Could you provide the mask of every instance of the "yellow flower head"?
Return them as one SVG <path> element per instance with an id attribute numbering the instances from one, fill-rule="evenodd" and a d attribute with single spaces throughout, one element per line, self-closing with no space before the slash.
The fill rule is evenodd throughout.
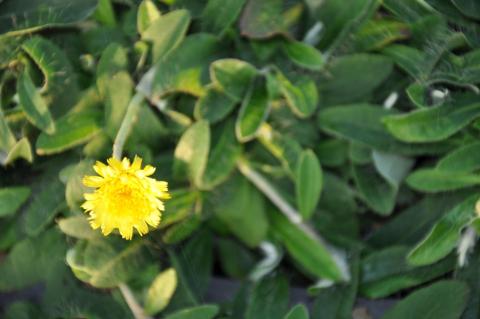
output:
<path id="1" fill-rule="evenodd" d="M 122 237 L 128 240 L 132 238 L 134 228 L 142 235 L 149 231 L 148 225 L 155 227 L 159 225 L 164 205 L 162 201 L 170 198 L 167 182 L 156 180 L 150 177 L 155 171 L 154 167 L 147 165 L 141 169 L 142 159 L 136 156 L 132 164 L 126 157 L 122 161 L 112 158 L 107 160 L 108 166 L 98 160 L 93 168 L 101 176 L 85 176 L 82 183 L 88 187 L 96 188 L 94 192 L 84 194 L 86 201 L 82 206 L 89 215 L 90 223 L 93 229 L 100 228 L 105 237 L 115 229 L 118 229 Z"/>

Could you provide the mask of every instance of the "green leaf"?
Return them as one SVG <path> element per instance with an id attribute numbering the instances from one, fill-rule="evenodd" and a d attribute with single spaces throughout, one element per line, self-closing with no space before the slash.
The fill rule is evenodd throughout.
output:
<path id="1" fill-rule="evenodd" d="M 366 22 L 360 30 L 355 35 L 352 45 L 353 49 L 357 52 L 369 51 L 374 50 L 378 50 L 395 41 L 404 39 L 408 37 L 410 32 L 408 25 L 398 21 L 387 19 L 374 19 Z"/>
<path id="2" fill-rule="evenodd" d="M 278 318 L 282 318 L 285 314 L 287 312 L 289 299 L 289 288 L 287 280 L 283 277 L 270 277 L 258 282 L 254 287 L 250 298 L 251 298 L 246 310 L 246 319 Z"/>
<path id="3" fill-rule="evenodd" d="M 0 291 L 7 291 L 20 290 L 36 283 L 43 282 L 47 285 L 54 285 L 61 281 L 66 270 L 65 265 L 65 260 L 66 244 L 62 236 L 58 231 L 51 229 L 34 238 L 27 238 L 17 242 L 6 258 L 0 265 L 0 270 L 2 274 L 0 277 Z"/>
<path id="4" fill-rule="evenodd" d="M 197 185 L 201 183 L 202 177 L 206 168 L 210 145 L 210 128 L 207 121 L 201 120 L 192 125 L 181 137 L 176 147 L 174 154 L 175 159 L 173 168 L 174 172 L 177 176 L 187 175 L 193 183 Z"/>
<path id="5" fill-rule="evenodd" d="M 96 74 L 97 78 L 96 84 L 100 95 L 105 105 L 105 129 L 109 136 L 114 139 L 120 127 L 126 112 L 129 103 L 132 97 L 134 85 L 132 80 L 128 72 L 128 58 L 126 49 L 116 43 L 112 43 L 104 50 L 100 58 Z"/>
<path id="6" fill-rule="evenodd" d="M 42 73 L 44 78 L 44 84 L 41 90 L 43 99 L 44 99 L 52 114 L 56 117 L 66 114 L 77 102 L 80 96 L 77 74 L 70 61 L 64 48 L 59 47 L 53 42 L 41 37 L 34 37 L 22 43 L 22 48 L 36 64 Z"/>
<path id="7" fill-rule="evenodd" d="M 137 87 L 138 90 L 155 101 L 170 93 L 177 92 L 181 92 L 197 96 L 202 96 L 205 92 L 204 86 L 205 80 L 202 76 L 206 69 L 206 67 L 215 57 L 218 47 L 218 39 L 212 35 L 199 33 L 189 36 L 178 47 L 158 61 L 143 77 Z"/>
<path id="8" fill-rule="evenodd" d="M 84 194 L 91 192 L 91 188 L 85 186 L 82 181 L 85 175 L 96 175 L 93 168 L 94 162 L 95 161 L 87 159 L 81 161 L 75 165 L 71 168 L 66 181 L 65 198 L 67 203 L 69 207 L 72 211 L 79 211 L 84 212 L 84 210 L 79 206 L 85 201 Z"/>
<path id="9" fill-rule="evenodd" d="M 438 144 L 418 144 L 416 145 L 401 143 L 388 133 L 382 124 L 381 119 L 392 114 L 396 114 L 394 111 L 385 109 L 377 106 L 366 104 L 351 105 L 332 107 L 319 112 L 317 122 L 321 130 L 331 134 L 357 142 L 375 149 L 390 153 L 407 155 L 412 154 L 418 154 L 443 151 L 449 147 L 446 145 Z"/>
<path id="10" fill-rule="evenodd" d="M 204 119 L 209 121 L 212 124 L 216 123 L 224 119 L 234 108 L 237 102 L 228 95 L 221 89 L 213 85 L 208 87 L 204 95 L 200 97 L 195 105 L 194 114 L 195 118 L 198 120 Z"/>
<path id="11" fill-rule="evenodd" d="M 8 216 L 13 215 L 28 198 L 31 192 L 28 187 L 22 187 L 10 187 L 0 188 L 0 217 L 4 217 Z"/>
<path id="12" fill-rule="evenodd" d="M 143 260 L 142 247 L 142 243 L 138 241 L 130 243 L 116 238 L 105 239 L 101 238 L 100 239 L 87 241 L 78 241 L 76 245 L 67 252 L 66 261 L 77 278 L 97 288 L 114 288 L 119 284 L 125 282 L 135 274 L 142 269 Z"/>
<path id="13" fill-rule="evenodd" d="M 0 158 L 0 160 L 5 166 L 14 162 L 17 158 L 22 158 L 31 163 L 33 161 L 33 157 L 32 150 L 29 140 L 25 137 L 15 143 L 8 153 L 5 158 Z"/>
<path id="14" fill-rule="evenodd" d="M 207 304 L 199 306 L 185 309 L 176 312 L 165 317 L 165 319 L 200 319 L 198 318 L 207 319 L 213 319 L 217 315 L 219 311 L 219 307 L 215 305 L 210 305 Z"/>
<path id="15" fill-rule="evenodd" d="M 275 157 L 280 161 L 284 169 L 289 175 L 293 179 L 295 178 L 297 163 L 299 159 L 302 149 L 301 145 L 295 140 L 281 133 L 274 130 L 268 125 L 264 124 L 261 128 L 259 136 L 259 140 L 268 151 Z"/>
<path id="16" fill-rule="evenodd" d="M 0 103 L 0 151 L 9 152 L 14 145 L 15 145 L 16 141 L 15 137 L 12 132 L 4 115 L 4 113 L 2 109 L 1 101 Z M 0 99 L 1 97 L 1 93 L 2 87 L 0 84 Z"/>
<path id="17" fill-rule="evenodd" d="M 147 292 L 145 303 L 145 310 L 148 315 L 153 315 L 163 310 L 169 303 L 171 298 L 175 291 L 177 284 L 177 277 L 175 269 L 169 268 L 158 275 L 154 280 L 149 288 Z"/>
<path id="18" fill-rule="evenodd" d="M 55 124 L 45 101 L 36 88 L 27 71 L 23 71 L 17 81 L 17 91 L 19 96 L 19 100 L 27 118 L 31 123 L 40 129 L 50 134 L 55 133 Z"/>
<path id="19" fill-rule="evenodd" d="M 388 248 L 368 254 L 362 261 L 362 271 L 360 291 L 362 295 L 371 298 L 383 298 L 398 292 L 407 288 L 414 287 L 450 272 L 455 265 L 456 261 L 455 257 L 448 258 L 432 265 L 420 267 L 416 267 L 408 264 L 406 258 L 410 248 L 403 246 L 389 246 Z"/>
<path id="20" fill-rule="evenodd" d="M 101 128 L 101 114 L 95 110 L 90 110 L 77 113 L 71 113 L 59 119 L 56 123 L 56 131 L 52 134 L 41 133 L 36 142 L 36 152 L 40 155 L 48 155 L 62 152 L 85 143 L 97 134 L 98 134 Z"/>
<path id="21" fill-rule="evenodd" d="M 319 98 L 316 84 L 311 79 L 305 78 L 301 78 L 293 84 L 284 76 L 280 73 L 278 73 L 277 78 L 280 85 L 280 92 L 285 98 L 288 105 L 294 114 L 301 118 L 305 118 L 311 116 L 316 110 Z"/>
<path id="22" fill-rule="evenodd" d="M 342 104 L 360 100 L 369 94 L 386 80 L 392 72 L 393 64 L 391 60 L 385 56 L 370 54 L 354 54 L 341 57 L 334 60 L 326 67 L 326 76 L 319 85 L 320 94 L 325 105 Z"/>
<path id="23" fill-rule="evenodd" d="M 462 0 L 452 0 L 453 4 L 465 15 L 471 18 L 475 19 L 480 20 L 480 4 L 474 1 Z"/>
<path id="24" fill-rule="evenodd" d="M 153 1 L 149 0 L 143 0 L 140 4 L 138 8 L 137 15 L 137 31 L 142 35 L 149 27 L 149 26 L 159 18 L 160 18 L 161 14 Z"/>
<path id="25" fill-rule="evenodd" d="M 168 228 L 163 234 L 162 239 L 165 244 L 174 244 L 182 241 L 189 237 L 189 236 L 201 226 L 201 220 L 198 215 L 192 215 Z"/>
<path id="26" fill-rule="evenodd" d="M 213 147 L 209 155 L 205 171 L 200 181 L 201 188 L 207 190 L 211 189 L 224 182 L 230 175 L 234 169 L 237 161 L 242 151 L 242 147 L 235 138 L 234 124 L 232 120 L 225 123 L 221 128 L 213 131 L 214 138 L 212 142 Z"/>
<path id="27" fill-rule="evenodd" d="M 333 51 L 337 47 L 341 47 L 347 42 L 355 37 L 352 33 L 360 28 L 376 11 L 382 1 L 370 0 L 356 0 L 348 2 L 336 1 L 328 1 L 324 2 L 312 1 L 307 2 L 311 10 L 312 18 L 316 21 L 322 21 L 322 36 L 319 45 L 323 48 L 328 48 Z"/>
<path id="28" fill-rule="evenodd" d="M 373 151 L 372 154 L 373 162 L 378 173 L 387 181 L 392 185 L 396 187 L 399 187 L 401 183 L 408 173 L 414 164 L 414 160 L 412 159 L 401 156 L 394 154 L 377 151 Z"/>
<path id="29" fill-rule="evenodd" d="M 30 236 L 36 236 L 39 234 L 48 226 L 55 216 L 64 206 L 64 186 L 58 178 L 46 178 L 39 183 L 39 189 L 34 189 L 33 198 L 27 207 L 25 213 L 25 231 Z"/>
<path id="30" fill-rule="evenodd" d="M 323 69 L 325 63 L 325 59 L 319 51 L 313 47 L 307 44 L 301 42 L 295 41 L 288 41 L 283 44 L 283 48 L 285 53 L 291 61 L 301 67 L 315 71 Z"/>
<path id="31" fill-rule="evenodd" d="M 186 218 L 194 212 L 194 207 L 199 199 L 199 193 L 188 189 L 182 189 L 178 190 L 170 191 L 172 198 L 165 203 L 165 210 L 162 215 L 162 219 L 159 227 L 162 228 L 169 226 L 182 220 Z"/>
<path id="32" fill-rule="evenodd" d="M 202 27 L 206 32 L 215 33 L 213 34 L 223 35 L 225 32 L 237 19 L 246 0 L 209 0 L 202 13 L 201 19 Z"/>
<path id="33" fill-rule="evenodd" d="M 237 101 L 242 100 L 250 85 L 254 77 L 258 73 L 254 66 L 244 61 L 236 59 L 218 59 L 210 65 L 210 75 L 212 82 L 222 88 L 224 92 Z"/>
<path id="34" fill-rule="evenodd" d="M 460 130 L 474 119 L 480 116 L 480 104 L 474 100 L 467 98 L 465 99 L 456 101 L 439 106 L 426 109 L 422 109 L 405 114 L 385 117 L 383 121 L 390 132 L 397 138 L 403 141 L 415 143 L 440 141 L 449 137 Z"/>
<path id="35" fill-rule="evenodd" d="M 307 309 L 305 305 L 303 304 L 298 304 L 292 308 L 285 316 L 284 319 L 309 319 L 309 314 Z"/>
<path id="36" fill-rule="evenodd" d="M 480 183 L 480 175 L 451 171 L 445 171 L 437 169 L 419 169 L 408 176 L 406 182 L 412 188 L 419 191 L 432 193 L 459 189 L 476 185 Z"/>
<path id="37" fill-rule="evenodd" d="M 67 235 L 79 239 L 88 239 L 88 240 L 92 239 L 99 238 L 100 232 L 94 230 L 90 225 L 87 219 L 87 216 L 83 215 L 77 215 L 71 217 L 63 218 L 58 220 L 57 223 L 61 231 Z"/>
<path id="38" fill-rule="evenodd" d="M 437 163 L 436 169 L 443 171 L 463 173 L 473 172 L 480 168 L 480 142 L 475 142 L 465 145 L 461 146 L 440 159 Z"/>
<path id="39" fill-rule="evenodd" d="M 413 265 L 427 265 L 435 262 L 447 256 L 457 245 L 461 234 L 461 230 L 472 220 L 475 215 L 475 204 L 479 197 L 476 195 L 466 199 L 466 200 L 456 206 L 438 221 L 427 236 L 412 250 L 408 256 L 408 262 Z"/>
<path id="40" fill-rule="evenodd" d="M 469 293 L 468 288 L 463 282 L 453 280 L 449 281 L 445 280 L 433 284 L 427 287 L 417 290 L 398 303 L 385 314 L 381 319 L 402 319 L 406 318 L 417 319 L 446 319 L 459 318 L 464 310 Z"/>
<path id="41" fill-rule="evenodd" d="M 266 86 L 266 82 L 264 78 L 258 78 L 252 82 L 251 85 L 242 104 L 236 121 L 235 128 L 236 136 L 240 142 L 244 143 L 255 138 L 261 126 L 268 116 L 270 109 L 270 101 L 268 92 Z"/>
<path id="42" fill-rule="evenodd" d="M 398 189 L 396 186 L 389 183 L 383 177 L 377 173 L 371 165 L 361 166 L 353 165 L 353 174 L 356 185 L 361 197 L 372 210 L 377 213 L 384 216 L 391 214 L 394 208 Z"/>
<path id="43" fill-rule="evenodd" d="M 470 294 L 465 311 L 463 312 L 462 319 L 472 319 L 478 317 L 480 310 L 478 306 L 480 297 L 479 293 L 480 289 L 480 284 L 477 279 L 480 273 L 480 250 L 476 249 L 473 253 L 468 259 L 468 263 L 461 268 L 456 271 L 453 278 L 460 280 L 467 283 L 470 289 Z"/>
<path id="44" fill-rule="evenodd" d="M 296 194 L 297 206 L 301 215 L 305 219 L 309 219 L 314 212 L 320 197 L 323 187 L 323 176 L 322 169 L 318 160 L 314 153 L 310 150 L 302 152 L 297 164 L 296 177 L 295 186 L 296 184 Z"/>
<path id="45" fill-rule="evenodd" d="M 254 267 L 256 260 L 256 256 L 249 250 L 243 245 L 237 241 L 233 239 L 227 239 L 217 238 L 216 242 L 218 246 L 218 260 L 220 264 L 222 271 L 230 277 L 237 279 L 245 279 L 250 271 Z"/>
<path id="46" fill-rule="evenodd" d="M 168 251 L 171 263 L 176 270 L 178 278 L 178 284 L 176 292 L 172 298 L 171 303 L 172 308 L 179 304 L 183 307 L 196 305 L 200 304 L 200 300 L 207 290 L 213 267 L 213 252 L 214 250 L 211 233 L 204 229 L 195 234 L 183 247 L 181 251 L 174 249 L 169 249 Z M 201 250 L 201 254 L 197 253 Z"/>
<path id="47" fill-rule="evenodd" d="M 246 244 L 251 247 L 257 246 L 266 236 L 268 228 L 268 221 L 266 216 L 265 201 L 260 192 L 255 188 L 244 178 L 237 174 L 219 188 L 215 189 L 212 195 L 209 199 L 214 205 L 215 214 L 228 226 L 231 232 L 239 238 Z"/>
<path id="48" fill-rule="evenodd" d="M 271 0 L 261 1 L 249 0 L 245 6 L 240 21 L 240 30 L 243 35 L 249 38 L 258 39 L 268 38 L 281 33 L 285 33 L 285 22 L 282 16 L 283 2 L 280 0 Z"/>
<path id="49" fill-rule="evenodd" d="M 469 196 L 476 192 L 471 190 L 469 191 L 448 192 L 442 194 L 426 196 L 421 200 L 412 204 L 407 208 L 401 211 L 394 217 L 372 234 L 368 239 L 367 243 L 377 248 L 386 248 L 392 245 L 412 245 L 421 240 L 437 221 L 460 202 L 465 200 Z"/>
<path id="50" fill-rule="evenodd" d="M 75 23 L 83 20 L 93 13 L 97 4 L 97 0 L 67 0 L 59 2 L 55 0 L 8 0 L 0 3 L 0 34 L 15 35 L 27 33 L 49 27 L 65 25 Z"/>
<path id="51" fill-rule="evenodd" d="M 272 232 L 278 236 L 292 257 L 302 268 L 307 274 L 312 275 L 318 278 L 323 278 L 335 281 L 341 281 L 343 276 L 334 258 L 326 248 L 323 243 L 301 228 L 291 222 L 282 214 L 278 211 L 272 209 L 269 213 Z"/>
<path id="52" fill-rule="evenodd" d="M 159 17 L 151 23 L 151 24 L 142 34 L 142 39 L 152 42 L 153 48 L 152 54 L 153 62 L 156 62 L 180 45 L 184 38 L 188 27 L 190 23 L 190 13 L 186 10 L 175 10 Z"/>
<path id="53" fill-rule="evenodd" d="M 325 287 L 325 282 L 320 281 L 318 284 L 310 288 L 308 292 L 316 295 L 312 309 L 312 318 L 339 319 L 350 319 L 352 315 L 357 294 L 359 277 L 360 276 L 359 267 L 360 262 L 357 250 L 355 248 L 349 257 L 349 265 L 351 276 L 351 278 L 348 283 L 341 285 L 334 285 L 329 287 Z"/>
<path id="54" fill-rule="evenodd" d="M 111 0 L 99 0 L 94 16 L 99 22 L 106 26 L 110 27 L 114 27 L 118 24 L 117 23 L 114 11 Z"/>

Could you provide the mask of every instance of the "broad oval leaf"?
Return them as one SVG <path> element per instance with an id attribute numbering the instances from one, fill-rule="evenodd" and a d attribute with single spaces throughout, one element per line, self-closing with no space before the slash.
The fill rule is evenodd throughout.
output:
<path id="1" fill-rule="evenodd" d="M 316 84 L 311 79 L 301 78 L 293 85 L 285 76 L 278 72 L 278 82 L 280 85 L 280 92 L 285 98 L 288 105 L 294 114 L 301 118 L 306 118 L 313 114 L 317 107 L 319 98 Z"/>
<path id="2" fill-rule="evenodd" d="M 369 95 L 374 89 L 384 82 L 391 73 L 393 69 L 393 64 L 391 60 L 385 56 L 370 54 L 354 54 L 350 55 L 346 55 L 334 60 L 326 67 L 325 78 L 318 84 L 320 93 L 322 100 L 325 105 L 330 105 L 350 103 Z"/>
<path id="3" fill-rule="evenodd" d="M 242 104 L 236 121 L 235 130 L 237 138 L 241 142 L 247 142 L 255 138 L 261 126 L 266 119 L 270 110 L 270 98 L 266 86 L 266 82 L 264 78 L 259 78 L 253 81 L 245 98 Z"/>
<path id="4" fill-rule="evenodd" d="M 456 101 L 447 103 L 443 105 L 426 109 L 422 109 L 405 114 L 385 117 L 383 120 L 388 130 L 397 138 L 402 141 L 415 143 L 439 141 L 448 138 L 468 124 L 474 119 L 480 116 L 480 104 L 474 99 L 468 98 L 463 101 Z"/>
<path id="5" fill-rule="evenodd" d="M 245 319 L 279 318 L 282 318 L 285 314 L 288 308 L 289 294 L 289 288 L 287 280 L 283 277 L 277 276 L 265 278 L 254 286 L 246 311 Z"/>
<path id="6" fill-rule="evenodd" d="M 208 120 L 212 124 L 218 122 L 226 117 L 234 108 L 237 102 L 226 94 L 223 90 L 215 86 L 209 86 L 206 91 L 205 94 L 198 99 L 196 105 L 195 103 L 194 115 L 197 120 L 203 119 Z"/>
<path id="7" fill-rule="evenodd" d="M 157 61 L 162 57 L 176 48 L 182 42 L 190 22 L 190 15 L 188 11 L 183 9 L 172 11 L 159 17 L 151 23 L 151 24 L 142 34 L 142 39 L 153 42 L 153 62 Z"/>
<path id="8" fill-rule="evenodd" d="M 431 143 L 414 145 L 400 142 L 388 133 L 381 121 L 385 116 L 396 114 L 396 112 L 372 105 L 366 104 L 355 104 L 342 106 L 332 107 L 319 112 L 317 122 L 322 131 L 357 142 L 375 149 L 391 153 L 408 155 L 413 154 L 425 154 L 448 150 L 450 145 L 435 144 Z"/>
<path id="9" fill-rule="evenodd" d="M 284 51 L 291 61 L 300 66 L 314 71 L 320 71 L 324 66 L 325 60 L 320 52 L 315 48 L 307 44 L 301 42 L 293 41 L 286 41 L 283 46 Z"/>
<path id="10" fill-rule="evenodd" d="M 421 169 L 414 172 L 407 177 L 406 181 L 409 186 L 415 190 L 432 193 L 437 192 L 453 190 L 469 187 L 480 184 L 480 175 L 476 174 L 452 171 L 446 171 L 438 169 Z"/>
<path id="11" fill-rule="evenodd" d="M 237 101 L 242 100 L 257 72 L 254 66 L 247 62 L 236 59 L 218 59 L 210 65 L 210 75 L 212 82 L 219 86 L 230 96 Z"/>
<path id="12" fill-rule="evenodd" d="M 37 190 L 34 189 L 35 193 L 32 197 L 32 200 L 26 208 L 25 215 L 25 231 L 30 236 L 36 236 L 42 232 L 65 205 L 64 198 L 64 186 L 58 178 L 48 178 L 50 179 L 45 179 L 40 182 L 40 188 Z"/>
<path id="13" fill-rule="evenodd" d="M 184 309 L 168 315 L 164 319 L 200 319 L 198 318 L 207 319 L 213 319 L 217 315 L 219 311 L 219 307 L 215 305 L 210 305 L 207 304 L 203 305 Z"/>
<path id="14" fill-rule="evenodd" d="M 141 34 L 143 34 L 154 21 L 160 18 L 161 14 L 155 4 L 152 0 L 143 0 L 140 4 L 138 8 L 137 15 L 137 31 Z"/>
<path id="15" fill-rule="evenodd" d="M 470 197 L 452 209 L 437 222 L 430 232 L 409 254 L 407 258 L 408 262 L 412 265 L 426 265 L 431 264 L 447 256 L 457 245 L 461 234 L 461 230 L 475 217 L 475 204 L 478 200 L 478 196 L 475 195 Z"/>
<path id="16" fill-rule="evenodd" d="M 315 154 L 310 150 L 302 152 L 298 161 L 297 165 L 295 185 L 296 185 L 296 194 L 297 206 L 301 215 L 305 219 L 309 219 L 314 212 L 318 202 L 319 201 L 323 186 L 323 175 L 321 166 Z"/>
<path id="17" fill-rule="evenodd" d="M 20 186 L 16 187 L 10 187 L 0 188 L 0 217 L 4 217 L 9 216 L 15 213 L 20 207 L 28 198 L 31 192 L 28 187 L 23 187 Z"/>
<path id="18" fill-rule="evenodd" d="M 312 275 L 318 278 L 323 278 L 335 281 L 340 281 L 344 280 L 342 272 L 331 254 L 321 242 L 313 237 L 303 229 L 289 221 L 283 214 L 276 210 L 271 210 L 269 213 L 271 224 L 271 231 L 275 233 L 279 237 L 294 260 L 300 264 L 307 274 Z"/>
<path id="19" fill-rule="evenodd" d="M 86 239 L 88 240 L 98 238 L 100 237 L 100 233 L 94 230 L 90 225 L 86 216 L 82 214 L 83 215 L 78 215 L 65 218 L 59 219 L 57 223 L 61 231 L 67 235 L 79 239 Z"/>
<path id="20" fill-rule="evenodd" d="M 203 29 L 214 34 L 223 35 L 225 32 L 235 21 L 237 19 L 246 0 L 209 0 L 202 13 L 201 21 Z"/>
<path id="21" fill-rule="evenodd" d="M 93 13 L 97 5 L 98 0 L 65 0 L 61 1 L 51 0 L 7 0 L 0 2 L 0 34 L 6 33 L 10 35 L 15 35 L 27 33 L 49 27 L 69 24 L 81 21 Z"/>
<path id="22" fill-rule="evenodd" d="M 93 111 L 86 111 L 78 113 L 71 113 L 62 118 L 57 121 L 57 130 L 52 134 L 41 133 L 36 142 L 36 152 L 40 155 L 47 155 L 61 152 L 79 145 L 85 143 L 99 132 L 101 128 L 101 114 L 95 110 Z"/>
<path id="23" fill-rule="evenodd" d="M 169 268 L 158 275 L 153 281 L 147 292 L 145 303 L 145 312 L 148 314 L 153 315 L 163 310 L 169 303 L 176 289 L 177 285 L 177 276 L 176 272 L 174 268 Z"/>
<path id="24" fill-rule="evenodd" d="M 36 36 L 22 43 L 22 48 L 36 64 L 43 75 L 44 79 L 44 86 L 41 88 L 42 96 L 54 117 L 62 116 L 68 112 L 75 104 L 80 96 L 80 92 L 78 84 L 77 74 L 74 69 L 65 50 L 57 45 L 53 42 L 42 37 Z"/>
<path id="25" fill-rule="evenodd" d="M 439 160 L 436 166 L 436 169 L 444 171 L 464 173 L 472 172 L 480 168 L 480 142 L 475 142 L 470 144 L 462 146 L 446 155 Z"/>
<path id="26" fill-rule="evenodd" d="M 298 304 L 292 308 L 285 316 L 284 319 L 307 319 L 311 318 L 309 316 L 308 310 L 304 304 Z"/>
<path id="27" fill-rule="evenodd" d="M 118 240 L 115 238 L 104 239 L 104 237 L 99 239 L 86 241 L 78 241 L 76 245 L 68 251 L 66 259 L 67 263 L 70 267 L 77 278 L 97 288 L 111 288 L 115 287 L 119 284 L 125 282 L 137 272 L 141 270 L 143 261 L 142 242 L 138 241 L 132 243 Z"/>
<path id="28" fill-rule="evenodd" d="M 210 128 L 207 121 L 202 120 L 197 122 L 187 129 L 180 139 L 176 147 L 174 154 L 175 159 L 173 167 L 174 173 L 177 176 L 188 176 L 193 183 L 197 185 L 199 184 L 206 167 L 207 163 L 210 146 Z"/>
<path id="29" fill-rule="evenodd" d="M 238 175 L 235 175 L 224 184 L 213 191 L 208 199 L 214 206 L 215 215 L 230 229 L 230 231 L 249 247 L 256 247 L 264 240 L 267 235 L 269 225 L 266 213 L 266 207 L 264 198 L 258 190 L 254 187 L 244 178 Z"/>
<path id="30" fill-rule="evenodd" d="M 240 155 L 243 147 L 237 142 L 235 135 L 235 127 L 233 121 L 228 121 L 216 132 L 214 128 L 214 134 L 212 142 L 213 147 L 210 153 L 205 171 L 200 181 L 200 185 L 202 189 L 212 189 L 226 180 L 230 175 L 234 169 L 238 158 Z"/>
<path id="31" fill-rule="evenodd" d="M 27 118 L 35 126 L 49 134 L 55 133 L 55 124 L 45 101 L 35 86 L 27 71 L 23 71 L 17 81 L 17 91 L 19 96 L 19 100 Z"/>
<path id="32" fill-rule="evenodd" d="M 469 292 L 467 285 L 459 281 L 448 280 L 438 282 L 414 292 L 409 295 L 390 309 L 381 319 L 403 319 L 407 318 L 414 319 L 447 319 L 460 318 L 465 308 Z"/>
<path id="33" fill-rule="evenodd" d="M 471 18 L 475 19 L 480 20 L 480 3 L 476 2 L 477 1 L 461 0 L 452 0 L 452 2 L 458 9 L 460 11 L 465 15 Z"/>

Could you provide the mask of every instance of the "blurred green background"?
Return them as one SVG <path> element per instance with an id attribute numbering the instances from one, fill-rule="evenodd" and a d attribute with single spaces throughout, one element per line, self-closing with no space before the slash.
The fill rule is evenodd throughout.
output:
<path id="1" fill-rule="evenodd" d="M 480 227 L 475 210 L 480 181 L 480 2 L 473 0 L 0 0 L 0 317 L 5 318 L 36 318 L 299 319 L 407 319 L 472 319 L 480 317 L 480 249 L 474 249 Z M 111 156 L 113 144 L 128 158 L 138 155 L 157 168 L 155 178 L 168 181 L 172 199 L 168 201 L 159 228 L 131 241 L 123 241 L 117 233 L 105 237 L 91 229 L 81 206 L 86 189 L 81 182 L 83 176 L 93 174 L 92 165 Z"/>

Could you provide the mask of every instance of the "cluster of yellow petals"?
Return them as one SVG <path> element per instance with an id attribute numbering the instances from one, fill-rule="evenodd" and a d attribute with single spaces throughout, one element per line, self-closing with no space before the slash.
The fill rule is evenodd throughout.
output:
<path id="1" fill-rule="evenodd" d="M 85 176 L 83 182 L 84 186 L 95 188 L 94 192 L 84 194 L 86 201 L 82 206 L 89 215 L 89 220 L 93 229 L 100 228 L 105 237 L 110 233 L 117 228 L 122 237 L 128 240 L 132 239 L 134 227 L 142 235 L 147 233 L 150 226 L 155 228 L 159 225 L 164 205 L 163 201 L 170 198 L 167 181 L 158 181 L 150 177 L 155 171 L 154 167 L 147 165 L 142 169 L 142 159 L 136 155 L 132 164 L 126 157 L 121 161 L 114 158 L 108 158 L 107 164 L 97 161 L 93 168 L 100 176 Z"/>

